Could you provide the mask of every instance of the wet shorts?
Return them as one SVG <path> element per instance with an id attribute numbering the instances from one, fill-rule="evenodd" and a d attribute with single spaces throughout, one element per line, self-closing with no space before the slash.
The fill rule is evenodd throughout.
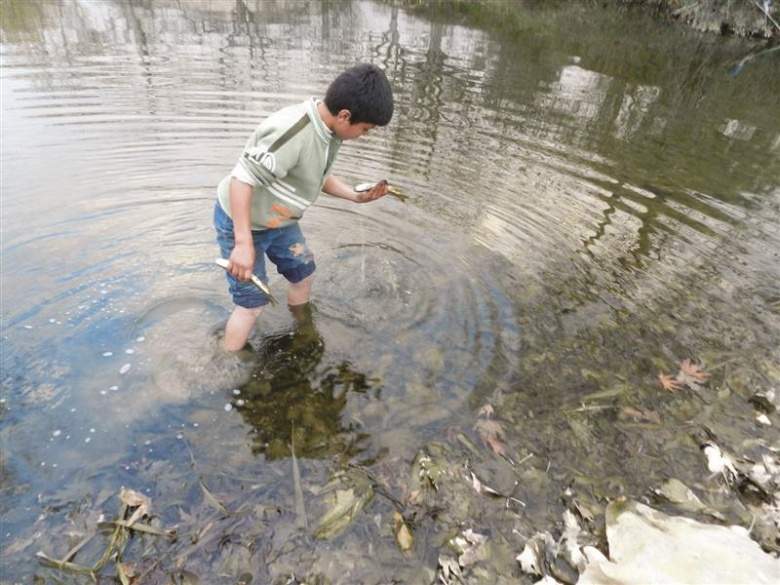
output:
<path id="1" fill-rule="evenodd" d="M 307 246 L 302 232 L 297 222 L 285 227 L 258 231 L 252 231 L 252 235 L 256 254 L 254 272 L 264 283 L 268 281 L 265 265 L 265 254 L 276 265 L 277 271 L 293 284 L 299 282 L 313 273 L 316 268 L 313 255 Z M 236 305 L 247 308 L 256 308 L 269 303 L 267 297 L 250 282 L 239 281 L 226 272 L 230 292 Z M 228 259 L 235 245 L 233 222 L 217 201 L 214 212 L 214 224 L 217 234 L 217 239 L 222 257 Z"/>

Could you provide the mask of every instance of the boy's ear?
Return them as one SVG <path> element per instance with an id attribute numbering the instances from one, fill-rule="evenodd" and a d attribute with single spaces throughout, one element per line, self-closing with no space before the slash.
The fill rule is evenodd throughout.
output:
<path id="1" fill-rule="evenodd" d="M 337 119 L 344 122 L 350 122 L 351 118 L 351 114 L 350 110 L 346 109 L 343 109 L 339 111 L 337 115 Z"/>

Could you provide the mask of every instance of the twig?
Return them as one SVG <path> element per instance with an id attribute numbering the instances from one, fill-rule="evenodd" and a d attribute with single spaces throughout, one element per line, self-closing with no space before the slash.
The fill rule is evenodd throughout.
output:
<path id="1" fill-rule="evenodd" d="M 511 492 L 507 495 L 505 505 L 506 509 L 510 509 L 509 508 L 510 501 L 513 501 L 519 504 L 524 508 L 526 508 L 526 503 L 514 497 L 515 490 L 516 490 L 519 484 L 519 480 L 516 480 L 512 488 Z M 524 460 L 533 455 L 534 454 L 529 454 Z"/>
<path id="2" fill-rule="evenodd" d="M 293 422 L 292 426 L 290 447 L 292 456 L 292 466 L 294 486 L 294 497 L 296 513 L 296 521 L 300 529 L 308 530 L 308 521 L 306 512 L 300 473 L 296 455 L 295 454 L 295 431 Z"/>
<path id="3" fill-rule="evenodd" d="M 194 470 L 197 466 L 197 462 L 192 449 L 189 443 L 186 438 L 183 441 L 188 450 L 190 456 L 192 469 L 193 468 Z"/>
<path id="4" fill-rule="evenodd" d="M 122 585 L 131 585 L 131 578 L 127 575 L 121 562 L 116 563 L 117 574 L 120 581 Z"/>
<path id="5" fill-rule="evenodd" d="M 672 14 L 674 16 L 678 16 L 684 12 L 686 12 L 691 9 L 697 6 L 700 2 L 700 0 L 697 0 L 687 5 L 673 11 Z"/>
<path id="6" fill-rule="evenodd" d="M 756 0 L 752 0 L 752 3 L 765 15 L 768 20 L 772 22 L 777 29 L 780 30 L 780 25 L 769 13 L 764 7 L 756 2 Z"/>
<path id="7" fill-rule="evenodd" d="M 172 540 L 176 538 L 176 531 L 173 529 L 165 530 L 161 530 L 145 524 L 135 523 L 131 525 L 123 521 L 108 521 L 99 523 L 98 527 L 102 528 L 109 527 L 121 527 L 130 530 L 167 538 Z"/>
<path id="8" fill-rule="evenodd" d="M 100 558 L 93 567 L 93 571 L 97 573 L 101 571 L 115 553 L 121 553 L 126 543 L 127 537 L 127 527 L 117 523 L 112 534 L 108 546 Z M 120 521 L 124 519 L 128 506 L 124 503 L 121 507 L 119 515 Z"/>
<path id="9" fill-rule="evenodd" d="M 93 531 L 83 540 L 69 551 L 62 557 L 61 562 L 68 562 L 72 561 L 76 554 L 97 534 Z"/>
<path id="10" fill-rule="evenodd" d="M 569 409 L 564 412 L 579 412 L 596 411 L 612 409 L 616 407 L 613 405 L 582 405 L 581 407 L 574 409 Z"/>
<path id="11" fill-rule="evenodd" d="M 199 483 L 204 494 L 205 499 L 208 504 L 222 513 L 226 515 L 230 515 L 231 513 L 210 491 L 201 477 L 199 477 Z"/>
<path id="12" fill-rule="evenodd" d="M 95 571 L 91 568 L 73 563 L 50 558 L 46 554 L 41 551 L 39 551 L 36 556 L 42 565 L 78 574 L 89 575 L 96 582 Z"/>
<path id="13" fill-rule="evenodd" d="M 403 503 L 390 493 L 383 483 L 379 480 L 369 471 L 361 465 L 353 463 L 348 463 L 348 467 L 353 468 L 363 473 L 369 480 L 372 484 L 375 492 L 389 500 L 403 517 L 406 507 Z"/>

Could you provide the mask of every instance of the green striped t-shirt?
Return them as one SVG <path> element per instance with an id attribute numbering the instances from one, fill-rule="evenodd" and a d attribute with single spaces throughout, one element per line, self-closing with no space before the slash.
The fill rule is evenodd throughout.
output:
<path id="1" fill-rule="evenodd" d="M 318 101 L 313 98 L 302 103 L 284 108 L 271 115 L 257 127 L 246 144 L 239 160 L 232 172 L 220 182 L 218 188 L 219 203 L 227 214 L 232 217 L 230 207 L 229 188 L 232 177 L 253 187 L 251 206 L 251 229 L 256 230 L 272 229 L 286 226 L 298 220 L 319 195 L 324 180 L 332 166 L 341 143 L 325 125 L 317 110 Z"/>

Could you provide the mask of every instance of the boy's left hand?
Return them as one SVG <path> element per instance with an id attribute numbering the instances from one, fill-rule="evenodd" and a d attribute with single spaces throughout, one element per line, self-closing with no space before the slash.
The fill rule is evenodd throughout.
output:
<path id="1" fill-rule="evenodd" d="M 382 180 L 369 190 L 368 191 L 356 192 L 355 202 L 360 203 L 365 203 L 373 201 L 387 195 L 388 191 L 388 180 Z"/>

